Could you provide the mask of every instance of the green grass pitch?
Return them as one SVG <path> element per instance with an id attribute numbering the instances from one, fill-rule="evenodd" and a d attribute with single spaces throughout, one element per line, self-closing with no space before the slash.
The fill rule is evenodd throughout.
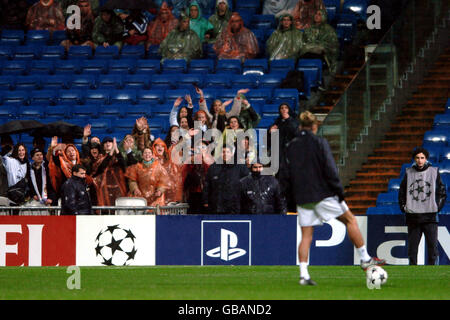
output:
<path id="1" fill-rule="evenodd" d="M 68 290 L 66 281 L 73 274 L 67 273 L 67 267 L 0 267 L 0 300 L 23 299 L 67 300 L 102 299 L 112 299 L 116 300 L 127 299 L 140 300 L 144 299 L 167 300 L 321 300 L 394 300 L 446 300 L 450 299 L 450 266 L 384 266 L 389 276 L 386 284 L 379 290 L 366 288 L 364 272 L 357 266 L 310 266 L 309 270 L 312 278 L 319 284 L 315 287 L 303 287 L 298 284 L 299 270 L 297 266 L 154 266 L 150 267 L 80 267 L 80 289 Z"/>

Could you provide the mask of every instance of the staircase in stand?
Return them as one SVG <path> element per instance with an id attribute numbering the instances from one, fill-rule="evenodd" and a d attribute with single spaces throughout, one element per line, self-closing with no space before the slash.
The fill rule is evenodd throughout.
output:
<path id="1" fill-rule="evenodd" d="M 357 173 L 355 179 L 351 180 L 349 186 L 346 187 L 346 200 L 352 212 L 357 215 L 365 214 L 368 207 L 375 206 L 378 194 L 382 192 L 387 192 L 388 181 L 392 178 L 398 178 L 402 164 L 411 162 L 411 153 L 414 147 L 422 145 L 424 133 L 432 128 L 434 118 L 436 114 L 445 113 L 445 106 L 450 90 L 450 48 L 447 48 L 429 71 L 423 82 L 394 121 L 389 132 L 385 135 L 384 139 L 368 158 L 367 161 Z"/>

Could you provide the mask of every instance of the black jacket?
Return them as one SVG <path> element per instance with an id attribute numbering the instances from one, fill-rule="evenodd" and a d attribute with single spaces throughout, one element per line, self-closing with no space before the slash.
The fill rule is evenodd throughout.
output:
<path id="1" fill-rule="evenodd" d="M 438 170 L 436 180 L 435 200 L 438 207 L 438 212 L 441 211 L 446 201 L 446 185 L 442 181 Z M 406 223 L 418 223 L 437 222 L 437 217 L 436 212 L 429 212 L 431 213 L 417 214 L 406 214 Z M 400 209 L 405 214 L 405 208 L 407 200 L 407 175 L 406 172 L 401 182 L 399 191 L 398 198 Z M 420 172 L 424 171 L 430 167 L 430 163 L 426 163 L 420 170 L 415 164 L 411 167 Z"/>
<path id="2" fill-rule="evenodd" d="M 281 165 L 280 172 L 280 184 L 282 184 L 284 190 L 292 189 L 292 195 L 295 199 L 296 205 L 318 202 L 328 197 L 334 196 L 338 196 L 340 202 L 344 200 L 344 190 L 339 177 L 337 168 L 330 148 L 326 139 L 315 135 L 309 130 L 302 130 L 297 133 L 295 138 L 288 144 L 284 161 Z"/>
<path id="3" fill-rule="evenodd" d="M 249 171 L 245 164 L 218 164 L 214 163 L 208 168 L 203 191 L 203 204 L 208 204 L 208 211 L 212 214 L 240 214 L 240 179 L 248 175 Z"/>
<path id="4" fill-rule="evenodd" d="M 61 215 L 77 215 L 82 214 L 84 215 L 92 213 L 92 208 L 91 199 L 89 193 L 89 188 L 84 179 L 76 176 L 73 176 L 64 182 L 61 188 L 62 201 L 61 206 Z"/>
<path id="5" fill-rule="evenodd" d="M 286 202 L 277 179 L 271 175 L 265 175 L 255 176 L 251 174 L 246 177 L 242 178 L 240 182 L 241 196 L 241 214 L 285 214 L 287 210 L 286 206 Z"/>

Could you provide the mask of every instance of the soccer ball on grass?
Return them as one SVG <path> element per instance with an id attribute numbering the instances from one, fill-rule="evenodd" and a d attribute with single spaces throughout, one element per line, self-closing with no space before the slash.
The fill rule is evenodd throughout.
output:
<path id="1" fill-rule="evenodd" d="M 366 271 L 366 273 L 367 285 L 373 287 L 379 287 L 387 282 L 388 275 L 386 271 L 382 268 L 379 266 L 370 266 Z"/>

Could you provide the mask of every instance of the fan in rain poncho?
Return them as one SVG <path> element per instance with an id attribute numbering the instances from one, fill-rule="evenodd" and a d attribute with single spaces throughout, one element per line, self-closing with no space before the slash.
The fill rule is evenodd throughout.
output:
<path id="1" fill-rule="evenodd" d="M 190 29 L 196 32 L 199 37 L 202 43 L 205 39 L 209 39 L 210 33 L 214 27 L 209 21 L 202 16 L 202 11 L 199 5 L 196 1 L 193 1 L 186 10 L 188 15 L 190 19 Z"/>
<path id="2" fill-rule="evenodd" d="M 209 17 L 209 21 L 213 26 L 214 38 L 210 42 L 214 42 L 216 38 L 221 32 L 222 30 L 226 29 L 226 27 L 231 16 L 231 13 L 227 0 L 218 0 L 216 4 L 216 6 L 215 13 Z"/>
<path id="3" fill-rule="evenodd" d="M 291 13 L 292 11 L 295 7 L 298 1 L 299 0 L 265 0 L 263 6 L 263 14 L 268 15 L 274 15 L 275 17 L 279 17 L 279 16 L 287 13 Z"/>
<path id="4" fill-rule="evenodd" d="M 266 50 L 269 56 L 269 60 L 286 59 L 292 59 L 296 60 L 299 56 L 301 48 L 303 44 L 303 32 L 295 28 L 293 24 L 293 17 L 289 14 L 285 14 L 280 16 L 278 28 L 273 32 L 269 38 L 266 43 Z"/>
<path id="5" fill-rule="evenodd" d="M 306 29 L 310 27 L 313 23 L 314 19 L 314 16 L 318 10 L 322 11 L 326 19 L 326 9 L 323 0 L 312 0 L 308 1 L 304 0 L 299 0 L 292 12 L 292 15 L 294 18 L 295 25 L 297 29 Z"/>
<path id="6" fill-rule="evenodd" d="M 158 45 L 166 38 L 170 31 L 176 28 L 178 24 L 178 19 L 173 15 L 171 10 L 166 1 L 164 1 L 159 9 L 158 14 L 154 21 L 152 21 L 148 27 L 147 32 L 148 39 L 147 46 L 154 45 Z"/>

